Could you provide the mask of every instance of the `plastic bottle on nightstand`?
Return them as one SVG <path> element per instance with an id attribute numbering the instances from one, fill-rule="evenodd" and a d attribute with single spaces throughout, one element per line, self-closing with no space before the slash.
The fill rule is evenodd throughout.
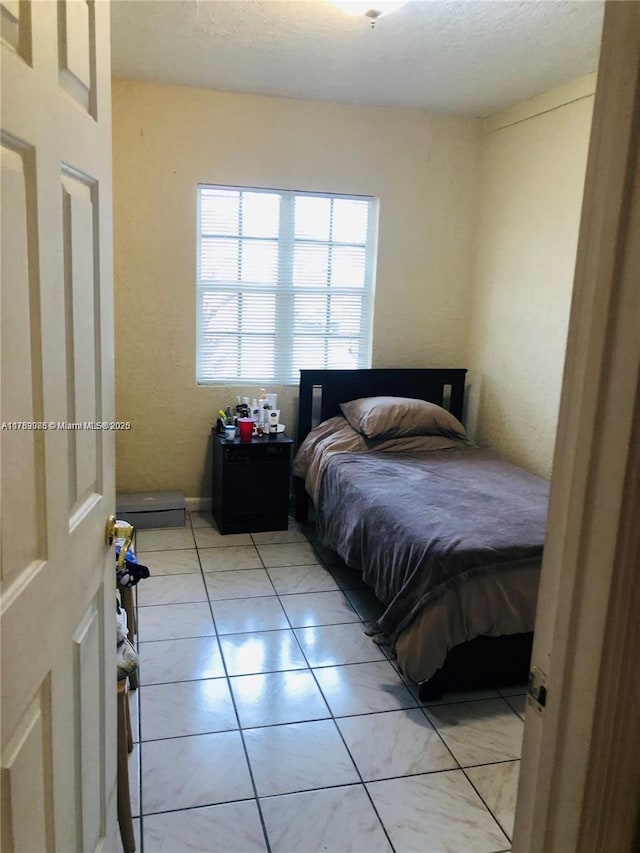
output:
<path id="1" fill-rule="evenodd" d="M 266 396 L 266 389 L 260 388 L 261 394 L 258 402 L 259 414 L 259 418 L 258 423 L 263 427 L 264 434 L 268 434 L 268 412 L 267 408 L 268 402 Z"/>

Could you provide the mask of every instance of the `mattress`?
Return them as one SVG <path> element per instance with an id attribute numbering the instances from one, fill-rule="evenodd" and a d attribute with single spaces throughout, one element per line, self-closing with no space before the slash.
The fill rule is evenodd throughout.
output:
<path id="1" fill-rule="evenodd" d="M 362 436 L 353 437 L 335 417 L 333 426 L 324 425 L 296 460 L 297 474 L 306 469 L 317 515 L 316 526 L 319 540 L 340 555 L 347 565 L 359 571 L 386 608 L 377 623 L 404 660 L 409 676 L 423 681 L 441 666 L 450 647 L 484 634 L 498 635 L 532 631 L 535 614 L 535 596 L 544 540 L 549 484 L 486 451 L 449 439 L 423 444 L 421 449 L 407 450 L 409 439 L 399 439 L 391 446 L 381 447 L 379 442 L 362 446 Z M 409 664 L 405 633 L 415 628 L 420 618 L 423 629 L 416 632 L 420 646 L 429 645 L 429 653 L 418 655 L 419 665 Z"/>

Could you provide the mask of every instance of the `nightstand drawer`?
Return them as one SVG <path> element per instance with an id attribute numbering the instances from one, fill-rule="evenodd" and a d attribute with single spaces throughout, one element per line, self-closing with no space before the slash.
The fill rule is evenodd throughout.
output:
<path id="1" fill-rule="evenodd" d="M 223 452 L 224 465 L 269 463 L 275 460 L 288 463 L 291 451 L 290 445 L 273 442 L 269 444 L 270 439 L 263 439 L 261 444 L 224 443 Z"/>

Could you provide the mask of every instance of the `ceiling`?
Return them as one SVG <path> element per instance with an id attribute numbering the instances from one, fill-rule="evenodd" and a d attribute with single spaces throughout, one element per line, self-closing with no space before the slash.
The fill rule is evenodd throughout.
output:
<path id="1" fill-rule="evenodd" d="M 112 59 L 114 76 L 228 91 L 354 104 L 398 107 L 482 118 L 542 92 L 597 70 L 604 3 L 596 0 L 411 0 L 401 9 L 379 20 L 373 30 L 365 16 L 350 17 L 323 0 L 116 0 L 112 2 Z"/>

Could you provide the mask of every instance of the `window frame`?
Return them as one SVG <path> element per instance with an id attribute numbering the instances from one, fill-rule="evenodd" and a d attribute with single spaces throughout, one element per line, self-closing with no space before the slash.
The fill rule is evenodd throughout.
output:
<path id="1" fill-rule="evenodd" d="M 326 284 L 298 286 L 294 284 L 294 250 L 297 245 L 327 245 L 329 259 L 334 247 L 364 247 L 363 285 L 350 287 L 335 286 L 334 295 L 356 295 L 362 299 L 362 308 L 358 318 L 360 331 L 357 337 L 360 350 L 358 364 L 344 364 L 335 369 L 369 368 L 372 362 L 372 340 L 378 239 L 379 199 L 373 196 L 339 193 L 202 183 L 197 184 L 196 259 L 196 385 L 201 387 L 224 385 L 251 385 L 262 384 L 294 386 L 300 381 L 294 374 L 294 350 L 295 312 L 292 308 L 296 294 L 319 294 L 323 296 L 331 295 L 330 262 Z M 208 189 L 245 193 L 277 194 L 280 198 L 279 224 L 276 238 L 278 249 L 277 277 L 274 284 L 252 284 L 248 286 L 242 282 L 203 282 L 201 275 L 201 262 L 203 238 L 217 236 L 206 234 L 202 228 L 202 191 Z M 273 293 L 275 297 L 274 339 L 275 345 L 274 377 L 260 375 L 248 377 L 228 376 L 217 378 L 202 377 L 202 360 L 205 354 L 203 345 L 203 294 L 217 291 L 244 293 Z M 297 197 L 309 197 L 364 202 L 368 205 L 366 243 L 332 240 L 331 229 L 327 240 L 295 237 L 295 202 Z M 325 353 L 330 341 L 342 337 L 324 333 Z M 231 238 L 242 241 L 262 238 L 244 237 L 241 233 Z M 288 344 L 285 352 L 279 352 L 278 347 L 285 340 Z M 281 368 L 283 362 L 288 364 L 289 379 Z M 243 333 L 239 331 L 229 334 L 241 341 Z M 311 366 L 303 363 L 298 370 Z M 317 365 L 321 369 L 326 365 Z"/>

